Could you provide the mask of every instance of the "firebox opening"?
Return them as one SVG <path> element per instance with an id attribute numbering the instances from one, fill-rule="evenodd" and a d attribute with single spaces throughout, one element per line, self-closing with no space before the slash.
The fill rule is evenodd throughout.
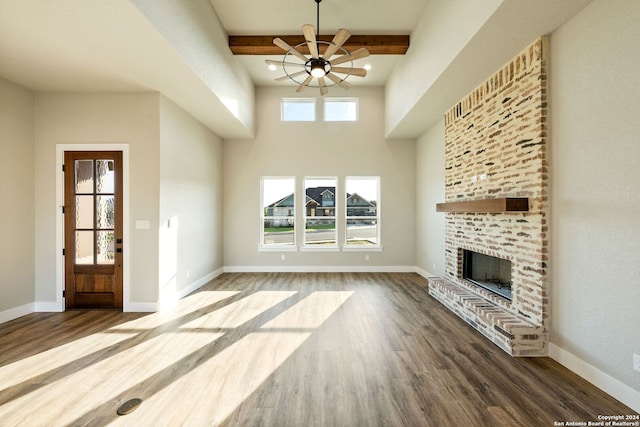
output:
<path id="1" fill-rule="evenodd" d="M 512 300 L 511 282 L 511 262 L 507 260 L 467 250 L 463 250 L 463 278 L 496 294 L 509 300 Z"/>

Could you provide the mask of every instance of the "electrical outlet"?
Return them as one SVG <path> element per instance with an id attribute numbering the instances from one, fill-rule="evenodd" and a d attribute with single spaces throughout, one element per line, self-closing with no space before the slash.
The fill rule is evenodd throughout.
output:
<path id="1" fill-rule="evenodd" d="M 634 353 L 633 356 L 633 369 L 636 371 L 640 372 L 640 355 Z"/>
<path id="2" fill-rule="evenodd" d="M 286 259 L 286 255 L 282 254 L 281 257 L 281 261 L 285 261 Z"/>
<path id="3" fill-rule="evenodd" d="M 365 255 L 365 261 L 369 261 L 370 259 L 370 255 L 366 254 L 368 255 Z"/>

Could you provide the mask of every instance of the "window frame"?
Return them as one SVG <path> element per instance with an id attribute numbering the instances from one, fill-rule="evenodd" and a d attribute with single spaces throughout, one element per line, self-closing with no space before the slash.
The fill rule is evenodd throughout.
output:
<path id="1" fill-rule="evenodd" d="M 304 97 L 305 98 L 299 97 L 301 98 L 281 98 L 281 121 L 291 123 L 304 123 L 313 122 L 317 121 L 318 113 L 317 102 L 316 98 Z M 309 119 L 297 120 L 287 119 L 285 113 L 285 103 L 294 104 L 309 104 L 313 106 L 313 117 Z"/>
<path id="2" fill-rule="evenodd" d="M 346 176 L 344 179 L 344 220 L 343 224 L 344 228 L 344 238 L 342 244 L 342 250 L 347 252 L 351 251 L 360 252 L 380 252 L 383 248 L 381 238 L 381 181 L 381 176 Z M 348 184 L 349 180 L 375 180 L 377 185 L 376 192 L 376 213 L 375 217 L 376 223 L 376 244 L 364 245 L 350 245 L 348 242 L 348 224 L 349 220 L 361 218 L 366 218 L 371 219 L 371 216 L 364 216 L 348 215 L 348 205 L 347 201 L 349 192 L 348 191 Z"/>
<path id="3" fill-rule="evenodd" d="M 302 183 L 302 195 L 304 199 L 304 203 L 302 205 L 303 215 L 302 215 L 304 227 L 302 233 L 302 242 L 301 251 L 310 251 L 325 252 L 340 251 L 339 228 L 338 216 L 339 202 L 339 181 L 337 176 L 308 176 L 303 178 Z M 325 218 L 334 220 L 335 243 L 330 245 L 324 245 L 320 246 L 307 242 L 307 220 L 312 217 L 307 215 L 307 181 L 311 181 L 314 180 L 321 180 L 326 181 L 333 180 L 334 184 L 334 195 L 333 216 L 322 216 Z"/>
<path id="4" fill-rule="evenodd" d="M 296 176 L 260 176 L 260 214 L 259 251 L 297 251 L 297 241 L 296 237 L 297 231 L 297 212 L 296 181 Z M 292 192 L 293 202 L 293 216 L 266 215 L 265 212 L 266 208 L 265 203 L 265 181 L 269 180 L 292 180 L 293 182 Z M 270 218 L 277 219 L 292 219 L 293 235 L 293 240 L 291 244 L 265 244 L 265 237 L 264 228 L 265 220 Z"/>
<path id="5" fill-rule="evenodd" d="M 323 122 L 344 122 L 346 123 L 351 122 L 355 122 L 359 121 L 359 97 L 328 97 L 323 99 Z M 327 104 L 337 103 L 353 102 L 355 105 L 355 115 L 354 119 L 344 119 L 334 120 L 336 119 L 329 120 L 327 117 Z"/>

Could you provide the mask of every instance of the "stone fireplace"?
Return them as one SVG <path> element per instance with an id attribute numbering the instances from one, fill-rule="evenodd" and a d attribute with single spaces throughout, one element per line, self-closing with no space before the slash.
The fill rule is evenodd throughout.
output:
<path id="1" fill-rule="evenodd" d="M 547 122 L 547 43 L 545 38 L 539 38 L 445 114 L 445 205 L 458 205 L 467 201 L 463 208 L 445 212 L 445 277 L 429 278 L 429 292 L 435 298 L 505 351 L 514 356 L 547 356 L 549 310 L 547 276 L 548 229 L 547 224 L 548 201 Z M 498 209 L 476 202 L 502 200 L 507 197 L 527 201 L 526 209 Z M 504 263 L 488 264 L 479 277 L 472 277 L 474 267 L 467 266 L 472 252 L 480 255 L 477 261 L 474 257 L 471 263 L 476 266 L 485 262 L 486 257 L 500 260 Z"/>

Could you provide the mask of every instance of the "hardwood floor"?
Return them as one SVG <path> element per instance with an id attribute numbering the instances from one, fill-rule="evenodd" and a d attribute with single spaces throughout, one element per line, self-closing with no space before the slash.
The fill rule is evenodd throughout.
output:
<path id="1" fill-rule="evenodd" d="M 55 314 L 33 314 L 0 325 L 0 426 L 108 425 L 145 426 L 209 426 L 553 426 L 555 421 L 597 421 L 598 415 L 627 415 L 636 413 L 548 358 L 512 359 L 427 295 L 426 280 L 415 274 L 381 274 L 376 273 L 270 274 L 225 274 L 181 301 L 173 311 L 150 314 L 121 313 L 108 311 L 73 311 Z M 135 397 L 144 400 L 137 410 L 127 415 L 117 416 L 118 406 Z"/>

